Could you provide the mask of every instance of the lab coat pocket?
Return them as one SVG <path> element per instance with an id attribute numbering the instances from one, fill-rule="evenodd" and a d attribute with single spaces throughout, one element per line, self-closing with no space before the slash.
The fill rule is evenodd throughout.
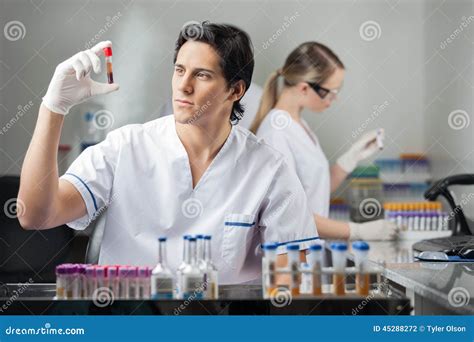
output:
<path id="1" fill-rule="evenodd" d="M 243 214 L 227 214 L 224 219 L 224 228 L 221 250 L 221 256 L 230 269 L 237 270 L 241 269 L 243 265 L 251 244 L 252 239 L 257 232 L 255 219 L 255 215 Z"/>

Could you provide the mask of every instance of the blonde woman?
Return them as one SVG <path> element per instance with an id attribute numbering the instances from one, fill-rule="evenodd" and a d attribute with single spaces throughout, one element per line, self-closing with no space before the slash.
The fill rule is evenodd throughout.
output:
<path id="1" fill-rule="evenodd" d="M 384 220 L 379 220 L 361 224 L 328 219 L 330 193 L 337 189 L 347 176 L 357 165 L 360 161 L 369 157 L 378 151 L 377 138 L 377 130 L 367 133 L 337 160 L 337 164 L 330 166 L 316 135 L 301 116 L 303 108 L 318 113 L 328 108 L 336 98 L 343 83 L 345 70 L 343 63 L 328 47 L 316 42 L 306 42 L 297 47 L 287 58 L 283 67 L 272 73 L 265 85 L 260 106 L 255 119 L 252 124 L 250 130 L 285 155 L 288 162 L 296 172 L 303 186 L 321 238 L 380 240 L 394 239 L 397 231 L 394 224 Z M 284 82 L 281 90 L 277 89 L 280 77 Z M 383 129 L 379 134 L 383 135 Z"/>

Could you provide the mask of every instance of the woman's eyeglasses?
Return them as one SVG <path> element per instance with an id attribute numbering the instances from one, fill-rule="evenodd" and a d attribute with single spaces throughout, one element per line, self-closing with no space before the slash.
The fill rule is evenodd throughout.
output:
<path id="1" fill-rule="evenodd" d="M 322 87 L 318 84 L 317 83 L 313 83 L 307 82 L 310 87 L 322 98 L 320 99 L 325 99 L 330 93 L 330 98 L 331 100 L 335 98 L 338 94 L 340 91 L 340 89 L 333 89 L 333 90 Z"/>

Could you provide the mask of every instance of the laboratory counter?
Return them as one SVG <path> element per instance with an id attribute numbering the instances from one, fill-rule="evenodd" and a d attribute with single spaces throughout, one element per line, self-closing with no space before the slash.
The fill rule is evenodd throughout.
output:
<path id="1" fill-rule="evenodd" d="M 415 314 L 425 315 L 436 314 L 461 314 L 474 315 L 474 263 L 448 262 L 420 262 L 415 260 L 412 246 L 417 241 L 403 241 L 371 242 L 369 258 L 374 262 L 385 265 L 384 275 L 390 284 L 392 289 L 397 290 L 409 298 Z"/>
<path id="2" fill-rule="evenodd" d="M 55 284 L 6 284 L 1 287 L 0 300 L 0 314 L 9 315 L 136 315 L 356 315 L 382 315 L 386 314 L 401 315 L 408 315 L 411 311 L 409 300 L 404 296 L 380 294 L 364 298 L 359 296 L 349 294 L 339 297 L 328 295 L 317 297 L 298 298 L 282 297 L 272 300 L 262 299 L 262 288 L 258 285 L 224 285 L 219 287 L 219 300 L 199 300 L 195 299 L 179 300 L 114 300 L 110 298 L 99 300 L 54 300 L 55 290 Z"/>

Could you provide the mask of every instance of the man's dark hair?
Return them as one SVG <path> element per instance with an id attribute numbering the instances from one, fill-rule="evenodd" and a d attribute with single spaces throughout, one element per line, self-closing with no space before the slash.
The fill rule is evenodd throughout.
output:
<path id="1" fill-rule="evenodd" d="M 201 23 L 193 22 L 183 27 L 176 42 L 174 57 L 174 63 L 176 62 L 177 56 L 180 49 L 188 40 L 192 40 L 206 43 L 212 46 L 220 57 L 220 65 L 223 71 L 228 87 L 232 86 L 238 81 L 243 80 L 246 88 L 245 92 L 249 89 L 251 82 L 254 66 L 254 62 L 253 47 L 250 38 L 246 32 L 234 26 L 226 24 L 214 24 L 206 21 Z M 234 102 L 230 118 L 231 124 L 237 124 L 244 114 L 244 108 L 240 101 Z"/>

